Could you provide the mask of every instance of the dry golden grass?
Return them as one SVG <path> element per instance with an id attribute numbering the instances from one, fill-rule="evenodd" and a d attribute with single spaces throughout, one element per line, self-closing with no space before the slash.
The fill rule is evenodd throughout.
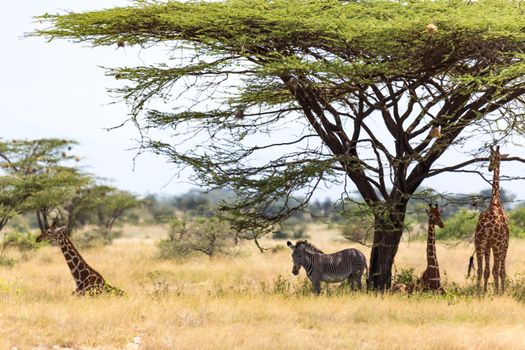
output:
<path id="1" fill-rule="evenodd" d="M 296 285 L 302 280 L 291 275 L 291 257 L 287 248 L 275 253 L 259 254 L 251 244 L 242 246 L 234 257 L 209 259 L 202 257 L 182 262 L 157 260 L 157 249 L 150 239 L 134 240 L 128 232 L 111 246 L 83 251 L 86 260 L 107 278 L 109 282 L 127 291 L 127 297 L 82 298 L 70 296 L 75 286 L 58 247 L 45 247 L 14 267 L 0 267 L 0 349 L 50 349 L 55 345 L 80 349 L 309 349 L 317 348 L 340 349 L 525 349 L 525 306 L 508 296 L 487 296 L 479 298 L 352 293 L 316 296 L 274 292 L 277 276 L 283 276 L 279 283 Z M 439 245 L 438 258 L 448 280 L 464 284 L 468 258 L 472 252 L 472 246 L 449 246 Z M 423 241 L 408 244 L 403 243 L 398 254 L 397 266 L 413 266 L 420 273 L 425 265 Z M 311 240 L 327 252 L 350 246 L 320 225 L 310 227 Z M 513 275 L 525 269 L 520 258 L 525 252 L 525 241 L 512 241 L 508 259 L 509 273 Z M 267 240 L 263 244 L 284 246 L 285 241 L 278 242 Z M 148 228 L 135 229 L 147 237 Z M 131 343 L 135 338 L 140 337 L 140 345 Z M 149 237 L 161 235 L 157 232 Z"/>

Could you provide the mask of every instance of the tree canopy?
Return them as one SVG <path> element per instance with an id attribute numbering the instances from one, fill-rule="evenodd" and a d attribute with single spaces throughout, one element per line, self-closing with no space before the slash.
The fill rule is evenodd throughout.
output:
<path id="1" fill-rule="evenodd" d="M 81 13 L 46 14 L 38 18 L 47 26 L 31 34 L 49 39 L 62 38 L 99 46 L 164 46 L 168 48 L 166 61 L 137 67 L 110 68 L 107 73 L 124 82 L 116 90 L 131 106 L 131 118 L 141 130 L 145 147 L 195 171 L 197 181 L 211 188 L 229 188 L 236 192 L 238 200 L 223 207 L 235 227 L 254 239 L 295 211 L 303 209 L 321 182 L 351 182 L 374 212 L 375 233 L 370 266 L 373 285 L 382 289 L 390 284 L 392 263 L 402 234 L 407 202 L 425 179 L 449 171 L 473 171 L 464 169 L 487 159 L 481 155 L 467 158 L 463 163 L 444 166 L 435 163 L 453 144 L 464 144 L 469 137 L 486 134 L 485 143 L 494 143 L 522 129 L 525 62 L 525 16 L 519 2 L 500 0 L 463 1 L 453 0 L 395 2 L 383 0 L 346 1 L 324 0 L 227 0 L 219 2 L 136 1 L 133 6 Z M 285 201 L 281 211 L 269 215 L 266 209 L 277 201 Z M 169 137 L 155 137 L 147 132 L 153 129 L 168 130 Z M 288 200 L 296 194 L 301 200 Z"/>
<path id="2" fill-rule="evenodd" d="M 0 207 L 4 213 L 0 214 L 0 230 L 13 215 L 35 210 L 41 232 L 48 228 L 48 219 L 51 212 L 74 194 L 75 190 L 88 181 L 88 177 L 73 166 L 68 166 L 64 163 L 79 159 L 70 153 L 75 142 L 70 140 L 56 139 L 39 139 L 35 140 L 18 140 L 0 141 L 0 187 L 2 191 L 0 197 Z"/>

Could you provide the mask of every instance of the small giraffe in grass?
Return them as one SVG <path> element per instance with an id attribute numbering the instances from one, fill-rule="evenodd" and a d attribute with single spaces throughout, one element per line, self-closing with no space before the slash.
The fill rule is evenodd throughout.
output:
<path id="1" fill-rule="evenodd" d="M 501 292 L 505 291 L 505 280 L 506 276 L 505 263 L 509 242 L 509 218 L 505 213 L 500 198 L 500 189 L 499 185 L 500 169 L 500 161 L 508 156 L 506 155 L 500 155 L 498 145 L 495 149 L 491 147 L 490 161 L 488 170 L 493 172 L 492 193 L 491 201 L 488 209 L 482 212 L 479 216 L 474 238 L 475 248 L 475 252 L 470 259 L 468 277 L 473 266 L 473 258 L 475 253 L 477 260 L 477 286 L 479 290 L 483 272 L 484 282 L 484 291 L 487 292 L 487 286 L 490 273 L 490 253 L 492 248 L 494 259 L 493 270 L 493 274 L 496 293 L 499 293 L 499 281 L 501 281 Z M 483 270 L 483 258 L 485 261 L 485 269 Z"/>
<path id="2" fill-rule="evenodd" d="M 74 292 L 74 294 L 81 295 L 94 295 L 108 293 L 106 294 L 123 295 L 126 293 L 115 287 L 110 286 L 98 272 L 88 265 L 65 233 L 66 227 L 58 227 L 54 224 L 37 238 L 37 242 L 44 240 L 53 240 L 60 244 L 61 250 L 74 278 L 78 288 Z"/>
<path id="3" fill-rule="evenodd" d="M 437 291 L 441 291 L 439 266 L 437 259 L 435 241 L 435 226 L 444 227 L 441 217 L 441 212 L 437 204 L 433 207 L 429 202 L 429 208 L 425 210 L 429 218 L 428 223 L 427 246 L 426 257 L 427 255 L 427 267 L 421 278 L 421 282 L 423 290 Z"/>

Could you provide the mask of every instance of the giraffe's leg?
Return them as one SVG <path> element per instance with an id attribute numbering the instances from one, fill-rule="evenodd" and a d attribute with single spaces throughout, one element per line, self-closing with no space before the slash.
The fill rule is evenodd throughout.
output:
<path id="1" fill-rule="evenodd" d="M 488 285 L 488 281 L 490 274 L 490 247 L 487 247 L 486 245 L 484 253 L 485 266 L 483 275 L 484 279 L 484 287 L 483 289 L 485 293 L 487 290 Z"/>
<path id="2" fill-rule="evenodd" d="M 479 292 L 481 286 L 481 282 L 483 270 L 483 258 L 484 254 L 481 249 L 476 249 L 477 270 L 477 288 Z"/>
<path id="3" fill-rule="evenodd" d="M 494 262 L 493 266 L 493 270 L 492 272 L 494 280 L 494 284 L 496 295 L 499 291 L 499 278 L 501 259 L 501 253 L 498 248 L 494 247 L 493 248 Z"/>
<path id="4" fill-rule="evenodd" d="M 501 253 L 500 266 L 500 270 L 501 288 L 501 292 L 503 293 L 505 292 L 506 272 L 506 258 L 508 247 L 508 239 L 504 246 Z"/>

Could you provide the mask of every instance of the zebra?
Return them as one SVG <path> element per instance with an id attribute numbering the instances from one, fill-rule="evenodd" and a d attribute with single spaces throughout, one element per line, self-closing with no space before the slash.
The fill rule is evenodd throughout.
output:
<path id="1" fill-rule="evenodd" d="M 295 245 L 288 240 L 287 244 L 293 251 L 292 255 L 293 263 L 292 273 L 297 276 L 302 265 L 305 269 L 307 276 L 313 284 L 314 291 L 318 296 L 320 293 L 320 282 L 322 281 L 330 283 L 335 282 L 341 282 L 348 278 L 352 290 L 355 290 L 355 284 L 360 290 L 362 286 L 361 280 L 365 269 L 368 271 L 365 255 L 360 251 L 354 248 L 346 249 L 330 254 L 326 254 L 322 251 L 310 243 L 305 240 L 303 241 L 297 241 Z"/>

